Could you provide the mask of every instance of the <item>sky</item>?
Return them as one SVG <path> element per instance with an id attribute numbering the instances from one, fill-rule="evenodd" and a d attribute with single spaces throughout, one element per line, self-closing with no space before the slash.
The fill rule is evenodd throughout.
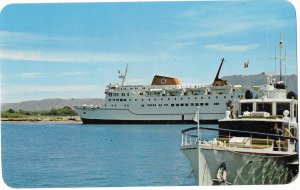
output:
<path id="1" fill-rule="evenodd" d="M 125 2 L 77 3 L 27 4 L 10 4 L 4 7 L 0 14 L 0 47 L 1 101 L 3 103 L 52 98 L 104 98 L 104 90 L 109 83 L 120 83 L 117 70 L 123 71 L 128 63 L 128 72 L 125 84 L 150 84 L 154 75 L 164 75 L 178 78 L 183 85 L 190 85 L 211 84 L 215 76 L 222 58 L 226 58 L 219 76 L 236 75 L 247 75 L 265 72 L 270 73 L 278 72 L 279 64 L 275 65 L 275 48 L 279 58 L 279 41 L 281 32 L 284 40 L 284 50 L 287 58 L 285 62 L 287 74 L 297 74 L 296 49 L 296 25 L 295 10 L 292 4 L 283 0 L 261 1 L 254 0 L 250 1 L 210 1 L 172 2 Z M 242 65 L 249 60 L 249 67 L 245 70 Z"/>

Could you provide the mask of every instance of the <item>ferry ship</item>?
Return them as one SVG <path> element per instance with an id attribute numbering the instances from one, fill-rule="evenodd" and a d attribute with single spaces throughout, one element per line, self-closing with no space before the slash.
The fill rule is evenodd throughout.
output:
<path id="1" fill-rule="evenodd" d="M 172 124 L 193 123 L 194 114 L 198 106 L 200 110 L 200 123 L 217 123 L 217 121 L 225 116 L 225 112 L 229 107 L 233 107 L 235 102 L 244 97 L 246 90 L 240 85 L 227 85 L 226 81 L 219 78 L 220 71 L 224 62 L 223 57 L 214 81 L 211 85 L 183 87 L 177 78 L 156 75 L 153 79 L 151 85 L 133 85 L 125 84 L 125 77 L 126 79 L 128 64 L 123 75 L 119 70 L 119 77 L 121 80 L 121 84 L 109 84 L 105 92 L 105 101 L 103 105 L 75 105 L 74 107 L 80 116 L 83 124 Z"/>

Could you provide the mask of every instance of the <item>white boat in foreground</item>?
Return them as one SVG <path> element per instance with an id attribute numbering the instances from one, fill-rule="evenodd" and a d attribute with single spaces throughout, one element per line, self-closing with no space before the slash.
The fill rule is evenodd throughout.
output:
<path id="1" fill-rule="evenodd" d="M 291 92 L 287 93 L 285 84 L 282 80 L 282 75 L 280 75 L 280 81 L 276 83 L 270 74 L 266 84 L 259 87 L 257 96 L 253 97 L 250 92 L 246 93 L 246 99 L 240 100 L 238 112 L 231 110 L 226 111 L 226 117 L 219 120 L 219 129 L 214 129 L 203 127 L 199 127 L 199 111 L 197 111 L 196 121 L 198 121 L 198 127 L 189 128 L 182 131 L 182 135 L 181 150 L 184 154 L 189 162 L 193 173 L 199 185 L 208 185 L 225 184 L 241 185 L 282 184 L 290 183 L 298 174 L 299 162 L 298 135 L 298 105 L 296 93 Z M 205 136 L 205 130 L 216 131 L 215 136 Z M 280 44 L 282 50 L 283 44 L 281 39 Z M 280 65 L 283 58 L 280 54 Z"/>
<path id="2" fill-rule="evenodd" d="M 288 110 L 284 110 L 282 114 L 272 115 L 272 112 L 277 113 L 276 108 L 282 108 L 275 106 L 270 109 L 271 113 L 266 111 L 253 111 L 236 118 L 231 118 L 231 112 L 227 111 L 226 118 L 219 120 L 219 129 L 213 129 L 202 127 L 196 127 L 187 129 L 182 131 L 182 137 L 181 150 L 184 154 L 189 162 L 193 173 L 199 185 L 232 184 L 237 185 L 241 185 L 278 184 L 285 184 L 291 182 L 298 173 L 299 162 L 298 145 L 298 135 L 297 100 L 293 99 L 264 99 L 263 101 L 270 103 L 270 105 L 274 105 L 284 102 L 288 105 Z M 268 133 L 271 129 L 276 128 L 282 128 L 283 134 L 274 134 Z M 204 135 L 204 130 L 217 131 L 214 137 Z M 254 106 L 257 101 L 262 101 L 261 99 L 250 99 L 246 101 Z"/>
<path id="3" fill-rule="evenodd" d="M 182 138 L 181 149 L 189 162 L 194 175 L 200 185 L 228 184 L 241 185 L 278 184 L 285 184 L 291 182 L 298 173 L 299 162 L 298 137 L 298 119 L 297 115 L 298 101 L 292 97 L 286 98 L 285 89 L 274 89 L 265 93 L 273 96 L 258 97 L 255 99 L 246 99 L 239 102 L 240 108 L 238 114 L 234 115 L 231 111 L 226 111 L 226 118 L 219 120 L 219 129 L 213 129 L 202 127 L 196 127 L 187 129 L 182 131 Z M 205 136 L 205 130 L 216 131 L 214 137 L 210 136 Z M 246 104 L 251 110 L 243 110 L 247 107 L 242 104 Z M 279 134 L 274 134 L 276 130 Z"/>
<path id="4" fill-rule="evenodd" d="M 189 162 L 193 174 L 199 185 L 249 185 L 272 184 L 286 184 L 291 182 L 298 173 L 298 138 L 290 137 L 283 138 L 282 136 L 255 132 L 208 128 L 202 127 L 199 128 L 202 134 L 204 130 L 215 131 L 225 131 L 229 133 L 236 133 L 243 134 L 243 137 L 226 136 L 216 137 L 211 140 L 200 140 L 207 138 L 203 134 L 200 139 L 196 133 L 197 127 L 182 130 L 182 137 L 181 150 L 184 154 Z M 276 147 L 277 138 L 281 140 L 281 148 Z M 294 123 L 287 122 L 288 128 L 296 127 Z M 260 136 L 260 138 L 253 138 L 252 135 Z"/>

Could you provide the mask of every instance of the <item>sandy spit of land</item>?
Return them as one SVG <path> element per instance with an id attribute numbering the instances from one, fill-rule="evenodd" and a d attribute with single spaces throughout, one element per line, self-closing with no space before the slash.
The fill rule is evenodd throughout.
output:
<path id="1" fill-rule="evenodd" d="M 82 123 L 82 122 L 79 116 L 27 116 L 29 117 L 15 118 L 1 118 L 1 122 L 44 122 L 48 123 L 55 122 L 61 122 L 66 123 L 64 122 L 77 123 Z"/>

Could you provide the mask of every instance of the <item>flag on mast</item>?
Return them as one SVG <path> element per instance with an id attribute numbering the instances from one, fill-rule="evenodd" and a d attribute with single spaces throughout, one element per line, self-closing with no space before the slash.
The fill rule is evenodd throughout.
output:
<path id="1" fill-rule="evenodd" d="M 249 64 L 249 59 L 248 61 L 244 63 L 244 68 L 248 68 Z"/>

